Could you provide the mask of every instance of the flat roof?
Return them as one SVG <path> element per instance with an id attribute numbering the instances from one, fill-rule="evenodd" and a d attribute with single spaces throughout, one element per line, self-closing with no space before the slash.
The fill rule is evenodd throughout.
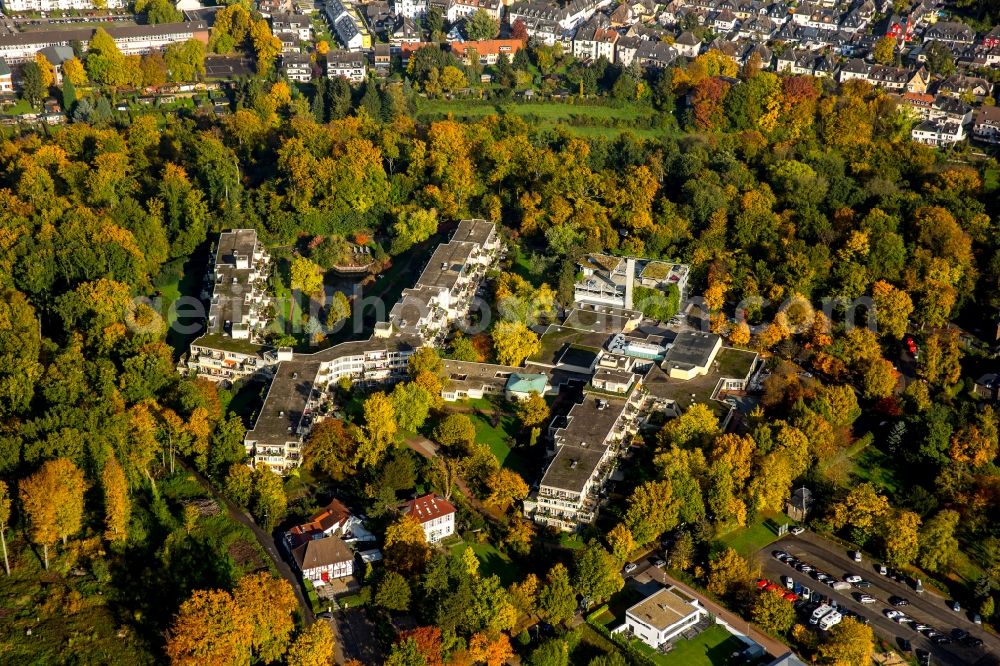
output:
<path id="1" fill-rule="evenodd" d="M 417 285 L 429 287 L 439 287 L 450 290 L 464 273 L 464 269 L 477 246 L 473 243 L 460 241 L 451 241 L 438 245 L 417 281 Z"/>
<path id="2" fill-rule="evenodd" d="M 717 334 L 692 331 L 681 331 L 675 338 L 671 347 L 667 352 L 663 362 L 669 366 L 692 367 L 707 367 L 710 361 L 712 353 L 721 340 Z"/>
<path id="3" fill-rule="evenodd" d="M 629 608 L 626 613 L 661 632 L 679 623 L 699 611 L 692 605 L 690 597 L 686 595 L 682 597 L 674 587 L 661 588 L 661 589 Z"/>
<path id="4" fill-rule="evenodd" d="M 452 241 L 471 242 L 481 245 L 485 245 L 489 240 L 495 230 L 495 226 L 493 223 L 483 219 L 469 219 L 465 220 L 461 220 L 451 239 Z"/>
<path id="5" fill-rule="evenodd" d="M 190 21 L 186 22 L 149 25 L 114 25 L 31 31 L 0 36 L 0 47 L 9 46 L 25 46 L 37 44 L 67 44 L 75 40 L 88 43 L 98 28 L 102 26 L 113 39 L 148 37 L 208 31 L 208 24 L 203 21 Z"/>
<path id="6" fill-rule="evenodd" d="M 605 452 L 605 447 L 596 447 L 589 449 L 577 447 L 568 447 L 564 445 L 557 452 L 555 456 L 550 462 L 541 481 L 541 485 L 578 493 L 582 492 L 588 481 L 600 464 Z"/>
<path id="7" fill-rule="evenodd" d="M 231 334 L 231 328 L 227 330 L 227 321 L 231 326 L 240 324 L 250 310 L 261 306 L 246 303 L 246 296 L 261 287 L 250 282 L 251 274 L 258 272 L 258 267 L 254 264 L 253 255 L 258 246 L 256 230 L 248 229 L 237 229 L 221 233 L 218 242 L 213 270 L 215 278 L 209 312 L 209 318 L 206 324 L 206 333 L 225 337 Z M 237 257 L 245 257 L 248 261 L 248 268 L 237 268 L 236 261 Z"/>
<path id="8" fill-rule="evenodd" d="M 562 325 L 583 330 L 604 333 L 614 333 L 624 330 L 631 321 L 642 318 L 641 312 L 624 310 L 619 308 L 596 306 L 578 306 L 571 310 Z"/>
<path id="9" fill-rule="evenodd" d="M 496 364 L 480 363 L 447 359 L 443 359 L 443 366 L 450 383 L 450 388 L 459 390 L 473 388 L 479 389 L 485 386 L 492 386 L 499 390 L 504 388 L 512 375 L 518 372 L 520 368 Z"/>
<path id="10" fill-rule="evenodd" d="M 578 367 L 589 368 L 597 358 L 601 351 L 601 348 L 579 345 L 568 345 L 558 359 L 558 364 Z"/>
<path id="11" fill-rule="evenodd" d="M 299 436 L 296 431 L 303 417 L 305 408 L 314 386 L 320 363 L 315 360 L 294 360 L 281 362 L 277 368 L 253 427 L 246 435 L 246 439 L 267 446 L 280 446 L 289 441 L 299 440 Z"/>
<path id="12" fill-rule="evenodd" d="M 556 365 L 566 345 L 579 345 L 601 349 L 610 336 L 605 333 L 598 333 L 554 324 L 546 328 L 540 339 L 540 351 L 528 360 L 538 364 Z"/>

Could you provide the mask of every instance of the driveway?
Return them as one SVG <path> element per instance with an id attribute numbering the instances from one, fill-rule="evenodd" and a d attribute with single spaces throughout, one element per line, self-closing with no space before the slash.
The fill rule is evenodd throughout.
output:
<path id="1" fill-rule="evenodd" d="M 880 575 L 875 568 L 878 563 L 869 562 L 855 563 L 844 547 L 810 532 L 798 536 L 788 535 L 762 549 L 758 554 L 764 577 L 780 584 L 780 576 L 791 576 L 793 580 L 835 600 L 837 604 L 866 616 L 877 635 L 898 648 L 901 637 L 909 640 L 914 649 L 929 650 L 937 663 L 965 666 L 976 664 L 994 664 L 1000 654 L 1000 639 L 972 623 L 966 612 L 953 612 L 947 605 L 947 599 L 929 590 L 919 594 L 910 586 Z M 954 628 L 959 628 L 984 641 L 984 645 L 974 649 L 958 642 L 938 647 L 908 624 L 899 624 L 885 617 L 885 611 L 894 608 L 887 600 L 894 596 L 903 597 L 911 602 L 902 611 L 918 623 L 929 625 L 946 635 Z M 776 550 L 782 550 L 840 580 L 847 575 L 858 575 L 871 582 L 873 587 L 864 589 L 835 590 L 775 559 L 772 554 Z M 862 591 L 877 599 L 877 603 L 865 605 L 857 601 L 853 595 Z M 810 613 L 816 604 L 805 603 L 799 608 L 802 613 Z"/>

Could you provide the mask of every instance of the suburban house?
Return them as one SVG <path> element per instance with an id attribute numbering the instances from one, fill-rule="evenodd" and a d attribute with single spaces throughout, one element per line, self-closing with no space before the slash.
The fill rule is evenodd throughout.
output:
<path id="1" fill-rule="evenodd" d="M 701 51 L 702 41 L 696 37 L 690 31 L 685 31 L 678 36 L 674 42 L 673 47 L 677 54 L 689 58 L 695 58 Z"/>
<path id="2" fill-rule="evenodd" d="M 572 43 L 572 53 L 575 58 L 594 61 L 602 57 L 612 64 L 615 60 L 615 45 L 619 38 L 619 34 L 615 30 L 602 26 L 596 20 L 580 26 L 577 30 Z"/>
<path id="3" fill-rule="evenodd" d="M 272 32 L 276 35 L 288 33 L 294 34 L 299 42 L 307 42 L 311 39 L 312 33 L 312 29 L 311 20 L 309 16 L 302 14 L 275 14 L 272 18 Z"/>
<path id="4" fill-rule="evenodd" d="M 501 55 L 505 55 L 510 63 L 518 50 L 524 48 L 524 44 L 521 40 L 513 39 L 495 39 L 493 40 L 450 42 L 449 47 L 453 54 L 466 65 L 472 64 L 470 60 L 470 51 L 474 51 L 479 63 L 485 65 L 494 65 L 498 62 Z"/>
<path id="5" fill-rule="evenodd" d="M 309 539 L 292 549 L 292 560 L 303 578 L 312 582 L 314 586 L 324 585 L 335 579 L 342 578 L 352 575 L 354 571 L 354 554 L 339 536 L 327 536 L 316 539 Z"/>
<path id="6" fill-rule="evenodd" d="M 975 39 L 975 32 L 968 26 L 962 23 L 954 22 L 939 21 L 925 31 L 923 38 L 925 42 L 935 41 L 939 41 L 949 45 L 970 45 L 974 43 Z"/>
<path id="7" fill-rule="evenodd" d="M 367 69 L 367 57 L 364 53 L 348 51 L 329 51 L 327 55 L 327 78 L 343 77 L 353 83 L 360 83 L 365 80 Z"/>
<path id="8" fill-rule="evenodd" d="M 656 649 L 695 625 L 708 614 L 697 600 L 674 586 L 662 588 L 626 610 L 625 623 L 614 629 L 613 633 L 624 632 L 638 638 L 649 647 Z"/>
<path id="9" fill-rule="evenodd" d="M 911 130 L 911 138 L 915 142 L 938 147 L 945 147 L 962 141 L 966 138 L 965 127 L 961 123 L 944 120 L 925 120 Z"/>
<path id="10" fill-rule="evenodd" d="M 1000 143 L 1000 108 L 993 106 L 983 106 L 976 111 L 972 132 L 974 137 L 978 140 L 990 143 Z"/>
<path id="11" fill-rule="evenodd" d="M 281 58 L 281 66 L 282 72 L 290 81 L 307 82 L 311 79 L 312 73 L 312 65 L 309 55 L 298 53 L 284 53 Z"/>
<path id="12" fill-rule="evenodd" d="M 0 94 L 7 93 L 13 93 L 14 90 L 13 85 L 12 71 L 5 60 L 0 59 Z"/>
<path id="13" fill-rule="evenodd" d="M 423 528 L 428 542 L 435 543 L 455 533 L 455 519 L 456 509 L 450 502 L 433 494 L 428 494 L 410 501 L 405 505 L 403 512 L 416 518 Z"/>

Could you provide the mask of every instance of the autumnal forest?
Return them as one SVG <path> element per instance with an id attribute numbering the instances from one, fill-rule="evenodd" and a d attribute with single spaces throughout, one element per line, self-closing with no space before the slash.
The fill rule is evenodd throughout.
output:
<path id="1" fill-rule="evenodd" d="M 603 602 L 622 588 L 621 565 L 636 550 L 672 532 L 676 558 L 669 566 L 747 616 L 772 617 L 749 598 L 753 565 L 716 538 L 783 508 L 793 485 L 807 480 L 820 502 L 814 527 L 880 553 L 895 566 L 917 566 L 991 619 L 1000 578 L 998 417 L 973 391 L 974 379 L 991 368 L 992 356 L 967 330 L 993 344 L 1000 291 L 999 197 L 995 162 L 960 163 L 910 140 L 889 97 L 853 80 L 835 91 L 814 79 L 746 70 L 734 86 L 709 56 L 692 66 L 636 82 L 674 128 L 664 139 L 582 138 L 569 128 L 539 129 L 516 115 L 499 113 L 474 122 L 412 120 L 412 92 L 390 83 L 373 90 L 379 106 L 332 83 L 313 100 L 281 84 L 248 83 L 239 110 L 226 118 L 136 116 L 127 122 L 26 131 L 0 141 L 0 523 L 8 574 L 0 584 L 0 661 L 51 661 L 64 649 L 119 663 L 329 663 L 335 640 L 324 621 L 306 627 L 295 597 L 246 529 L 224 512 L 206 512 L 196 472 L 270 531 L 311 513 L 312 507 L 269 471 L 246 468 L 243 439 L 249 421 L 236 392 L 179 376 L 174 367 L 184 344 L 168 333 L 167 314 L 134 297 L 163 297 L 189 274 L 199 280 L 216 232 L 251 226 L 269 247 L 308 246 L 308 257 L 325 271 L 343 255 L 345 239 L 372 239 L 381 265 L 403 264 L 438 235 L 438 224 L 475 216 L 498 222 L 516 260 L 500 288 L 545 302 L 544 312 L 571 301 L 578 256 L 590 251 L 688 262 L 708 325 L 732 345 L 761 351 L 770 365 L 762 402 L 738 434 L 721 432 L 710 409 L 692 408 L 647 440 L 618 503 L 574 552 L 555 549 L 516 509 L 529 490 L 521 474 L 498 464 L 469 421 L 440 412 L 441 361 L 421 353 L 411 364 L 412 382 L 356 400 L 343 419 L 329 419 L 307 442 L 305 467 L 314 485 L 333 484 L 372 517 L 384 537 L 385 566 L 368 575 L 384 632 L 393 613 L 410 613 L 418 626 L 384 642 L 389 664 L 504 663 L 532 618 L 560 626 L 576 613 L 579 596 Z M 460 476 L 472 494 L 459 500 L 462 521 L 478 527 L 517 566 L 515 577 L 485 570 L 469 548 L 455 558 L 430 549 L 412 520 L 394 514 L 396 500 L 414 488 L 451 488 Z M 446 353 L 461 358 L 518 362 L 530 353 L 533 340 L 510 347 L 515 328 L 502 320 L 492 341 L 458 339 Z M 617 651 L 575 653 L 578 639 L 559 635 L 523 651 L 531 664 L 567 663 L 571 652 L 597 664 L 625 663 Z M 877 305 L 877 329 L 851 326 L 839 304 L 823 316 L 821 300 L 868 297 Z M 432 464 L 393 444 L 397 429 L 426 433 L 450 453 Z M 826 663 L 837 663 L 838 648 L 858 642 L 846 629 L 823 645 L 800 645 Z M 910 377 L 897 368 L 904 335 L 919 337 L 921 356 Z M 549 415 L 546 405 L 528 404 L 515 417 L 527 434 Z M 769 629 L 797 640 L 785 615 Z M 863 449 L 867 473 L 851 457 Z"/>

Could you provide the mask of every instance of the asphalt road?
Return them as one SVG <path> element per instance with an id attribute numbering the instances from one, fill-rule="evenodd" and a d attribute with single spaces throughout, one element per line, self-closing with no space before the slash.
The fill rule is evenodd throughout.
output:
<path id="1" fill-rule="evenodd" d="M 787 576 L 819 593 L 836 600 L 839 605 L 866 616 L 876 634 L 898 647 L 900 638 L 908 639 L 914 649 L 930 651 L 936 663 L 959 666 L 1000 664 L 1000 638 L 973 624 L 965 610 L 955 613 L 947 605 L 948 600 L 928 590 L 918 595 L 911 586 L 880 575 L 875 568 L 880 563 L 867 561 L 856 564 L 843 547 L 809 532 L 798 536 L 788 535 L 764 548 L 758 553 L 764 577 L 781 585 L 781 576 Z M 929 625 L 946 635 L 954 628 L 960 628 L 985 641 L 982 647 L 972 648 L 957 642 L 943 646 L 936 646 L 909 624 L 899 624 L 885 617 L 886 610 L 895 608 L 887 601 L 894 596 L 906 598 L 911 604 L 899 609 L 918 623 Z M 847 575 L 858 575 L 873 583 L 871 588 L 863 589 L 836 590 L 775 559 L 771 553 L 776 550 L 782 550 L 840 580 Z M 878 600 L 875 604 L 860 604 L 853 595 L 863 591 Z M 807 603 L 800 608 L 800 613 L 810 613 L 817 604 Z"/>

